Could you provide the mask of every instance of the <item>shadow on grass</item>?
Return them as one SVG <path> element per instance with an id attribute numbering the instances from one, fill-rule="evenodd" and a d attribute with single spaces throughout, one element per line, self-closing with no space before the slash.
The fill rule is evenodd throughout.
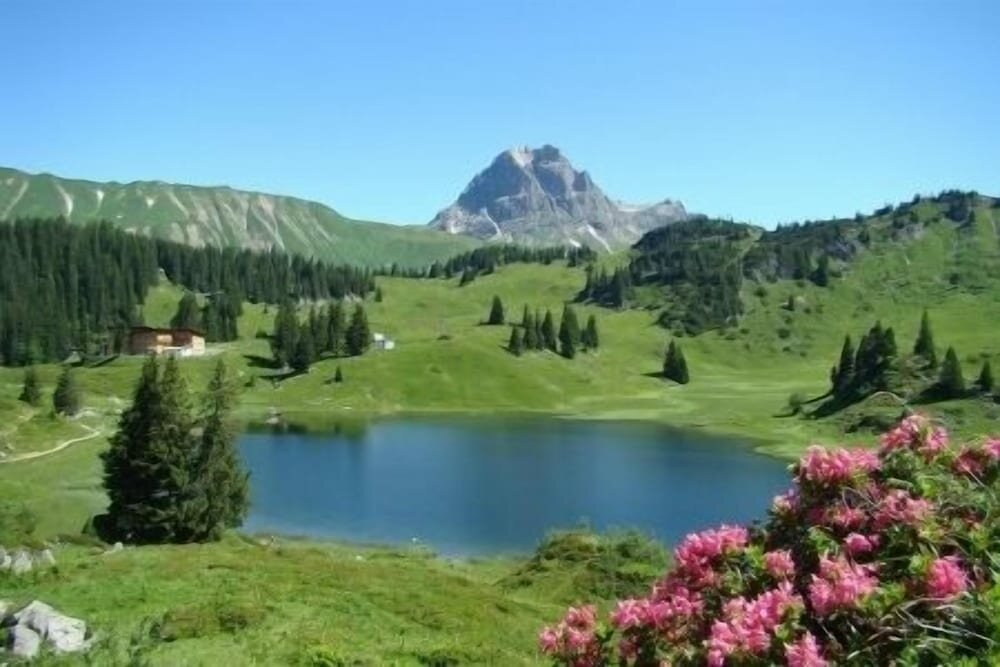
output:
<path id="1" fill-rule="evenodd" d="M 246 360 L 249 366 L 255 368 L 265 368 L 275 370 L 279 368 L 274 359 L 252 354 L 244 354 L 243 356 Z"/>

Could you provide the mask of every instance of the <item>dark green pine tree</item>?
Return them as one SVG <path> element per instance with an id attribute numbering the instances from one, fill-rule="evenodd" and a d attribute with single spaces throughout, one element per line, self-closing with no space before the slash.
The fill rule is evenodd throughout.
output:
<path id="1" fill-rule="evenodd" d="M 681 348 L 675 341 L 671 341 L 666 352 L 663 369 L 663 373 L 664 377 L 680 384 L 687 384 L 689 381 L 689 373 L 686 361 Z"/>
<path id="2" fill-rule="evenodd" d="M 966 388 L 961 366 L 956 353 L 953 347 L 948 347 L 944 360 L 941 366 L 937 388 L 942 398 L 958 398 L 964 395 Z"/>
<path id="3" fill-rule="evenodd" d="M 383 301 L 384 295 L 381 287 L 377 287 L 375 293 L 375 297 L 374 299 L 376 303 L 380 303 Z"/>
<path id="4" fill-rule="evenodd" d="M 245 518 L 249 504 L 249 477 L 242 465 L 235 447 L 236 432 L 230 418 L 234 399 L 234 391 L 227 374 L 224 362 L 221 358 L 217 363 L 204 402 L 206 407 L 202 420 L 202 430 L 198 454 L 192 474 L 197 480 L 195 488 L 200 514 L 192 532 L 194 541 L 216 540 L 220 538 L 224 529 L 239 527 Z"/>
<path id="5" fill-rule="evenodd" d="M 313 362 L 316 356 L 311 327 L 305 326 L 300 329 L 292 356 L 290 360 L 291 367 L 297 372 L 305 372 Z"/>
<path id="6" fill-rule="evenodd" d="M 814 284 L 821 287 L 826 287 L 829 283 L 829 257 L 825 254 L 820 257 L 816 268 L 812 273 L 811 279 Z"/>
<path id="7" fill-rule="evenodd" d="M 992 373 L 990 361 L 986 360 L 983 365 L 976 383 L 979 390 L 984 393 L 992 393 L 995 385 Z"/>
<path id="8" fill-rule="evenodd" d="M 503 304 L 499 296 L 494 296 L 493 299 L 491 308 L 487 322 L 488 325 L 502 325 L 505 321 L 505 316 Z"/>
<path id="9" fill-rule="evenodd" d="M 547 310 L 541 325 L 541 330 L 542 340 L 546 349 L 555 352 L 557 351 L 558 342 L 556 329 L 554 323 L 554 319 L 550 310 Z"/>
<path id="10" fill-rule="evenodd" d="M 187 543 L 196 540 L 198 518 L 204 510 L 204 498 L 198 493 L 196 465 L 198 458 L 198 442 L 194 432 L 196 424 L 188 388 L 181 374 L 179 363 L 175 357 L 168 357 L 159 381 L 160 389 L 160 420 L 154 431 L 150 464 L 154 471 L 154 479 L 150 499 L 147 529 L 150 541 Z"/>
<path id="11" fill-rule="evenodd" d="M 476 277 L 476 273 L 474 269 L 468 268 L 463 271 L 460 279 L 459 286 L 461 287 L 466 285 L 474 281 Z"/>
<path id="12" fill-rule="evenodd" d="M 581 335 L 581 340 L 584 347 L 589 350 L 596 349 L 600 347 L 600 340 L 595 315 L 591 314 L 588 318 L 586 326 Z"/>
<path id="13" fill-rule="evenodd" d="M 35 366 L 28 366 L 25 371 L 22 390 L 19 396 L 19 400 L 33 407 L 38 407 L 41 402 L 41 393 L 39 380 Z"/>
<path id="14" fill-rule="evenodd" d="M 535 349 L 540 351 L 546 349 L 546 341 L 543 329 L 543 317 L 540 310 L 536 309 L 534 314 L 535 344 L 534 350 Z"/>
<path id="15" fill-rule="evenodd" d="M 196 296 L 191 292 L 185 292 L 178 304 L 178 308 L 171 321 L 171 326 L 175 328 L 180 328 L 200 330 L 202 328 L 201 313 Z"/>
<path id="16" fill-rule="evenodd" d="M 342 383 L 344 380 L 344 376 L 341 368 L 338 364 L 335 371 L 334 380 L 335 383 Z"/>
<path id="17" fill-rule="evenodd" d="M 568 304 L 563 311 L 558 335 L 559 343 L 559 351 L 562 356 L 568 359 L 574 358 L 581 341 L 581 333 L 578 321 L 575 312 Z"/>
<path id="18" fill-rule="evenodd" d="M 328 329 L 327 346 L 326 350 L 335 356 L 340 356 L 344 354 L 346 350 L 345 339 L 347 326 L 346 319 L 342 303 L 338 300 L 330 305 L 328 311 L 327 323 Z"/>
<path id="19" fill-rule="evenodd" d="M 854 375 L 855 352 L 850 335 L 845 335 L 838 365 L 835 367 L 832 380 L 834 394 L 840 394 L 847 390 L 853 382 Z"/>
<path id="20" fill-rule="evenodd" d="M 346 346 L 347 354 L 351 356 L 358 356 L 364 354 L 371 344 L 372 336 L 369 326 L 366 314 L 362 305 L 358 304 L 355 309 L 346 333 Z"/>
<path id="21" fill-rule="evenodd" d="M 290 299 L 284 299 L 280 305 L 275 320 L 273 333 L 270 342 L 274 359 L 277 366 L 283 368 L 289 365 L 295 350 L 299 334 L 299 325 L 294 305 Z"/>
<path id="22" fill-rule="evenodd" d="M 80 411 L 82 399 L 80 390 L 76 383 L 74 374 L 71 368 L 67 366 L 63 370 L 59 377 L 53 396 L 53 406 L 56 413 L 70 416 L 74 416 Z"/>
<path id="23" fill-rule="evenodd" d="M 511 332 L 507 348 L 509 352 L 517 356 L 521 356 L 523 349 L 523 341 L 520 327 L 515 326 L 511 326 Z"/>
<path id="24" fill-rule="evenodd" d="M 523 321 L 523 347 L 530 351 L 538 348 L 537 331 L 534 316 L 526 309 Z"/>
<path id="25" fill-rule="evenodd" d="M 928 311 L 925 309 L 922 316 L 919 332 L 913 350 L 914 354 L 921 357 L 926 361 L 929 368 L 935 368 L 938 362 L 937 360 L 934 340 Z"/>
<path id="26" fill-rule="evenodd" d="M 523 309 L 522 317 L 521 322 L 521 326 L 527 329 L 529 325 L 529 320 L 531 316 L 529 309 L 526 304 Z"/>

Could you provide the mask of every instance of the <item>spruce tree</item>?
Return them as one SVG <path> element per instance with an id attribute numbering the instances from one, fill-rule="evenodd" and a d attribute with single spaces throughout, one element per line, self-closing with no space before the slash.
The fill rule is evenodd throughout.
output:
<path id="1" fill-rule="evenodd" d="M 850 336 L 845 335 L 838 365 L 835 367 L 833 375 L 833 390 L 835 394 L 841 394 L 850 386 L 854 378 L 854 373 L 855 353 Z"/>
<path id="2" fill-rule="evenodd" d="M 22 391 L 19 396 L 19 400 L 33 407 L 38 407 L 41 402 L 41 391 L 37 372 L 34 366 L 30 366 L 25 369 Z"/>
<path id="3" fill-rule="evenodd" d="M 568 359 L 575 358 L 576 350 L 580 343 L 581 333 L 575 312 L 568 304 L 563 311 L 558 335 L 559 343 L 559 351 L 561 355 Z"/>
<path id="4" fill-rule="evenodd" d="M 297 343 L 299 332 L 299 325 L 294 306 L 290 299 L 284 299 L 280 305 L 275 320 L 273 333 L 270 342 L 274 359 L 277 366 L 283 368 L 289 365 Z"/>
<path id="5" fill-rule="evenodd" d="M 553 317 L 550 310 L 547 310 L 541 326 L 542 341 L 544 342 L 544 347 L 553 352 L 557 351 L 557 346 L 558 340 Z"/>
<path id="6" fill-rule="evenodd" d="M 984 393 L 991 393 L 994 388 L 994 379 L 992 373 L 990 361 L 986 360 L 983 365 L 977 381 L 977 386 L 980 391 Z"/>
<path id="7" fill-rule="evenodd" d="M 592 313 L 588 318 L 586 326 L 582 334 L 582 343 L 586 349 L 597 349 L 600 345 L 600 339 L 597 327 L 596 318 Z"/>
<path id="8" fill-rule="evenodd" d="M 534 316 L 535 342 L 535 349 L 540 351 L 546 349 L 546 341 L 543 329 L 543 318 L 540 310 L 536 309 Z"/>
<path id="9" fill-rule="evenodd" d="M 342 371 L 341 366 L 338 365 L 335 370 L 334 381 L 336 383 L 342 383 L 344 380 L 343 372 Z"/>
<path id="10" fill-rule="evenodd" d="M 494 296 L 493 299 L 491 308 L 487 322 L 488 325 L 500 325 L 504 324 L 505 318 L 504 310 L 502 302 L 499 296 Z"/>
<path id="11" fill-rule="evenodd" d="M 300 373 L 306 371 L 315 359 L 315 347 L 311 328 L 304 327 L 300 330 L 290 362 L 291 367 L 296 371 Z"/>
<path id="12" fill-rule="evenodd" d="M 523 347 L 530 351 L 535 349 L 538 347 L 536 326 L 534 317 L 526 308 L 524 316 L 523 325 L 524 332 L 523 335 Z"/>
<path id="13" fill-rule="evenodd" d="M 372 336 L 369 326 L 366 314 L 362 305 L 358 304 L 355 309 L 346 333 L 346 345 L 347 353 L 352 356 L 362 355 L 367 350 L 371 344 Z"/>
<path id="14" fill-rule="evenodd" d="M 191 292 L 185 292 L 178 304 L 178 308 L 171 320 L 171 326 L 175 328 L 200 329 L 202 326 L 200 315 L 201 315 L 196 296 Z"/>
<path id="15" fill-rule="evenodd" d="M 383 292 L 381 287 L 376 288 L 375 297 L 375 301 L 376 303 L 380 303 L 382 302 L 384 297 Z"/>
<path id="16" fill-rule="evenodd" d="M 928 367 L 933 368 L 937 367 L 937 360 L 935 346 L 928 311 L 925 309 L 922 316 L 919 332 L 913 350 L 914 354 L 923 358 L 927 363 Z"/>
<path id="17" fill-rule="evenodd" d="M 330 352 L 334 356 L 342 356 L 345 352 L 346 320 L 342 303 L 338 300 L 331 304 L 328 309 L 327 324 L 328 328 L 327 343 L 326 351 Z"/>
<path id="18" fill-rule="evenodd" d="M 516 326 L 511 326 L 511 332 L 508 344 L 508 351 L 516 356 L 520 356 L 522 353 L 523 344 L 521 330 Z"/>
<path id="19" fill-rule="evenodd" d="M 687 384 L 689 381 L 689 374 L 687 364 L 680 346 L 675 341 L 671 341 L 666 352 L 663 369 L 663 373 L 664 377 L 680 384 Z"/>
<path id="20" fill-rule="evenodd" d="M 79 411 L 81 406 L 81 394 L 75 380 L 74 374 L 71 368 L 67 366 L 63 370 L 58 380 L 53 396 L 53 406 L 56 413 L 74 417 Z"/>
<path id="21" fill-rule="evenodd" d="M 528 306 L 525 303 L 523 310 L 521 322 L 521 326 L 527 329 L 529 325 L 529 320 L 531 317 Z"/>
<path id="22" fill-rule="evenodd" d="M 200 512 L 196 522 L 190 529 L 191 537 L 194 541 L 215 540 L 220 539 L 223 529 L 241 526 L 249 505 L 249 491 L 248 474 L 243 468 L 235 446 L 236 433 L 230 418 L 234 398 L 234 394 L 224 362 L 221 358 L 217 363 L 204 402 L 206 409 L 203 416 L 199 451 L 191 474 L 195 479 L 196 506 Z"/>
<path id="23" fill-rule="evenodd" d="M 961 366 L 956 353 L 953 347 L 949 347 L 947 351 L 941 367 L 940 374 L 937 387 L 942 398 L 958 398 L 964 395 L 966 388 Z"/>

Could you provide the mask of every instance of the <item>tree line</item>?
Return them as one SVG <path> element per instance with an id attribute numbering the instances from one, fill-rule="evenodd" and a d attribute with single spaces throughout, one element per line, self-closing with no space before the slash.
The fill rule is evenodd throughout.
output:
<path id="1" fill-rule="evenodd" d="M 376 270 L 378 275 L 398 277 L 436 279 L 440 278 L 449 279 L 461 275 L 462 284 L 468 284 L 477 276 L 493 273 L 498 266 L 515 263 L 536 263 L 548 265 L 557 260 L 566 260 L 570 266 L 577 266 L 594 260 L 597 256 L 596 252 L 588 247 L 551 246 L 545 247 L 536 247 L 513 244 L 490 244 L 454 256 L 444 262 L 436 261 L 424 268 L 404 268 L 395 263 L 387 268 Z"/>
<path id="2" fill-rule="evenodd" d="M 880 391 L 911 391 L 915 388 L 908 385 L 903 376 L 916 376 L 923 382 L 917 394 L 923 399 L 944 400 L 967 397 L 974 391 L 986 395 L 992 394 L 996 390 L 989 360 L 984 361 L 975 383 L 970 387 L 965 380 L 961 363 L 953 346 L 948 347 L 943 358 L 939 360 L 929 313 L 925 309 L 911 355 L 900 355 L 892 327 L 885 328 L 877 321 L 864 335 L 855 349 L 850 335 L 845 336 L 838 361 L 830 370 L 830 399 L 823 407 L 827 411 L 850 405 Z"/>
<path id="3" fill-rule="evenodd" d="M 197 295 L 190 292 L 185 292 L 170 323 L 172 327 L 203 331 L 208 342 L 224 342 L 236 340 L 238 336 L 238 318 L 243 313 L 242 302 L 237 296 L 221 292 L 208 295 L 203 306 L 199 306 Z"/>
<path id="4" fill-rule="evenodd" d="M 325 306 L 311 306 L 305 319 L 300 321 L 295 304 L 290 300 L 285 300 L 280 305 L 275 318 L 273 331 L 270 337 L 270 345 L 275 365 L 281 368 L 287 367 L 302 373 L 322 355 L 337 357 L 362 355 L 372 344 L 372 335 L 365 310 L 361 303 L 356 304 L 348 323 L 345 302 L 334 301 Z"/>
<path id="5" fill-rule="evenodd" d="M 207 294 L 209 308 L 200 312 L 201 326 L 216 340 L 228 340 L 233 334 L 235 315 L 242 300 L 277 303 L 285 299 L 320 299 L 367 295 L 375 288 L 371 270 L 329 264 L 274 250 L 265 252 L 207 246 L 198 248 L 126 232 L 106 222 L 76 226 L 58 218 L 0 222 L 0 364 L 18 366 L 61 360 L 74 350 L 89 354 L 107 354 L 124 350 L 129 327 L 143 324 L 142 306 L 147 290 L 158 282 L 161 268 L 167 279 L 192 291 Z"/>
<path id="6" fill-rule="evenodd" d="M 519 356 L 526 352 L 546 350 L 557 353 L 568 359 L 574 358 L 578 351 L 589 351 L 598 349 L 600 345 L 600 335 L 598 331 L 596 316 L 591 314 L 582 328 L 573 307 L 567 303 L 563 309 L 558 329 L 551 311 L 546 309 L 544 317 L 537 308 L 534 312 L 525 304 L 520 323 L 510 323 L 511 330 L 507 348 L 510 353 Z M 485 324 L 494 326 L 505 324 L 507 320 L 504 307 L 500 298 L 495 295 Z"/>

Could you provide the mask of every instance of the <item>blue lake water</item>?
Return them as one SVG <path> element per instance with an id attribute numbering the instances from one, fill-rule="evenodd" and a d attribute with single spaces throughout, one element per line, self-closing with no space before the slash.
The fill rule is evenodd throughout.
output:
<path id="1" fill-rule="evenodd" d="M 396 418 L 322 433 L 245 433 L 238 444 L 251 476 L 252 506 L 245 530 L 381 543 L 409 543 L 415 538 L 444 554 L 467 555 L 530 551 L 548 531 L 585 522 L 595 529 L 637 528 L 671 544 L 691 531 L 725 522 L 741 522 L 763 517 L 772 497 L 789 486 L 785 463 L 755 454 L 742 443 L 646 423 L 597 422 L 534 418 L 448 418 Z"/>

